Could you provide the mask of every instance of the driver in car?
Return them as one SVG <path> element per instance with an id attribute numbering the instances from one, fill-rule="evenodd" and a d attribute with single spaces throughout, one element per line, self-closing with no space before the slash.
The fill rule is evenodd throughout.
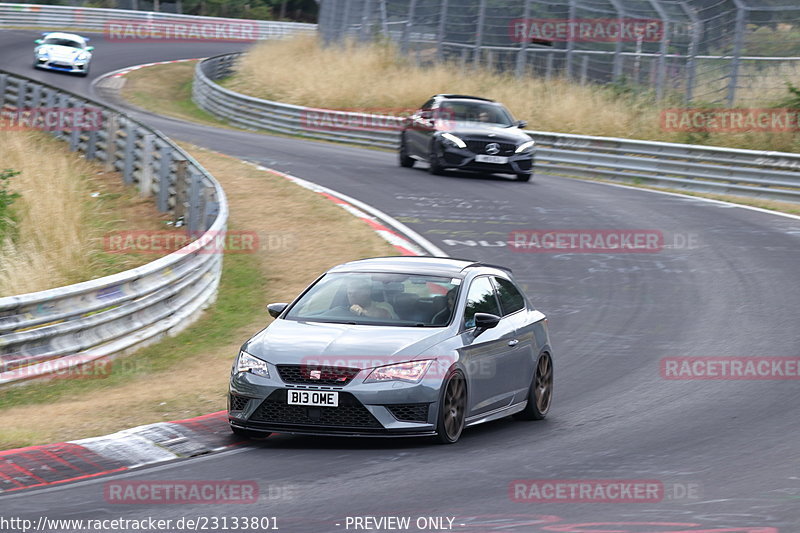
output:
<path id="1" fill-rule="evenodd" d="M 349 311 L 358 316 L 364 316 L 374 318 L 393 318 L 390 311 L 372 300 L 370 283 L 362 280 L 355 280 L 350 282 L 347 288 L 347 297 L 350 304 Z"/>

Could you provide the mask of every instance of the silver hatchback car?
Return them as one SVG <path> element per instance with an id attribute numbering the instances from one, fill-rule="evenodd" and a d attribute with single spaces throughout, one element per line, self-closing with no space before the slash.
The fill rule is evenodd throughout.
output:
<path id="1" fill-rule="evenodd" d="M 420 256 L 364 259 L 336 266 L 317 279 L 294 302 L 270 304 L 267 309 L 276 320 L 243 344 L 231 370 L 228 412 L 233 433 L 250 437 L 264 437 L 272 433 L 354 436 L 433 436 L 443 443 L 456 443 L 465 427 L 509 416 L 531 420 L 543 419 L 550 409 L 553 391 L 553 365 L 546 316 L 534 308 L 504 267 L 465 260 Z"/>

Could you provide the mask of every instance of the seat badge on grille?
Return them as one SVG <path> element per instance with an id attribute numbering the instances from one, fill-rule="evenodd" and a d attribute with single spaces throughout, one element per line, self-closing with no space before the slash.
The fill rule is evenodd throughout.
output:
<path id="1" fill-rule="evenodd" d="M 321 379 L 321 371 L 319 370 L 311 370 L 309 376 L 310 379 L 318 380 Z"/>
<path id="2" fill-rule="evenodd" d="M 500 148 L 498 143 L 488 143 L 485 148 L 485 152 L 490 155 L 495 155 L 499 153 L 500 152 Z"/>

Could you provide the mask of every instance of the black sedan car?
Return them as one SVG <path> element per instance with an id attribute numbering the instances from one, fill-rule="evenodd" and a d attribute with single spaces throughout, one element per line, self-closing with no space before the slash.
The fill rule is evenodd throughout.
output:
<path id="1" fill-rule="evenodd" d="M 399 162 L 402 167 L 412 167 L 417 160 L 428 162 L 431 174 L 440 174 L 447 168 L 479 171 L 487 173 L 514 173 L 519 181 L 529 181 L 532 175 L 535 145 L 534 141 L 520 129 L 526 126 L 525 121 L 516 121 L 502 104 L 488 99 L 462 95 L 440 94 L 429 99 L 408 121 L 402 130 L 399 151 Z"/>
<path id="2" fill-rule="evenodd" d="M 467 260 L 427 257 L 391 257 L 359 260 L 334 267 L 319 278 L 293 302 L 269 304 L 268 310 L 277 320 L 243 344 L 230 375 L 229 422 L 234 433 L 245 436 L 265 437 L 273 432 L 293 434 L 396 437 L 433 436 L 443 443 L 454 443 L 467 427 L 509 416 L 531 420 L 542 420 L 550 410 L 553 382 L 552 352 L 545 315 L 533 307 L 506 268 Z"/>

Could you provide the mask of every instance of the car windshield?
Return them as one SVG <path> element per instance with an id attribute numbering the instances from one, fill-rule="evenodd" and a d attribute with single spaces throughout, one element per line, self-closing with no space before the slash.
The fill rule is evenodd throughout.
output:
<path id="1" fill-rule="evenodd" d="M 388 273 L 350 272 L 348 273 L 328 273 L 309 289 L 291 308 L 284 318 L 304 321 L 393 326 L 428 327 L 444 327 L 450 323 L 458 289 L 462 279 L 427 275 Z"/>
<path id="2" fill-rule="evenodd" d="M 83 44 L 77 41 L 69 39 L 53 37 L 48 37 L 43 40 L 42 44 L 48 45 L 52 45 L 63 46 L 81 49 L 83 48 Z"/>
<path id="3" fill-rule="evenodd" d="M 476 123 L 507 127 L 514 126 L 515 123 L 511 115 L 505 108 L 500 105 L 495 104 L 471 102 L 448 101 L 441 104 L 439 110 L 442 120 L 447 121 L 449 120 L 458 123 Z"/>

